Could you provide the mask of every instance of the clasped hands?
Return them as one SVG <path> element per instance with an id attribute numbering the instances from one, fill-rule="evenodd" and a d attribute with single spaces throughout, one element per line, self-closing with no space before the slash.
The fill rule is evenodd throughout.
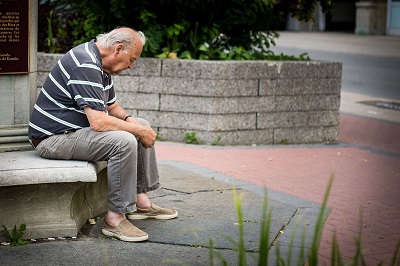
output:
<path id="1" fill-rule="evenodd" d="M 140 135 L 139 140 L 142 144 L 144 148 L 150 148 L 154 146 L 156 139 L 156 134 L 152 128 L 148 126 L 144 126 L 143 125 L 141 137 Z"/>

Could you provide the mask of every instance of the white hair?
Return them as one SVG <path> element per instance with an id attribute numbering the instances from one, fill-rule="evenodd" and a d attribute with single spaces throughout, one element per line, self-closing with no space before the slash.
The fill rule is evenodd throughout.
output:
<path id="1" fill-rule="evenodd" d="M 124 46 L 130 48 L 132 45 L 134 41 L 136 36 L 135 36 L 128 31 L 123 31 L 116 29 L 115 29 L 107 33 L 97 35 L 97 41 L 102 48 L 107 49 L 111 48 L 120 43 L 124 44 Z M 143 32 L 134 30 L 142 43 L 143 47 L 144 46 L 146 42 L 146 38 Z"/>

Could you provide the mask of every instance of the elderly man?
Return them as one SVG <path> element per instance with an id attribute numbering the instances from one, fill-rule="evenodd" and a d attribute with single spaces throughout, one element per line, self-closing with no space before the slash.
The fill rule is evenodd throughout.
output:
<path id="1" fill-rule="evenodd" d="M 72 49 L 57 62 L 46 80 L 34 107 L 29 125 L 29 138 L 37 153 L 42 157 L 52 159 L 103 161 L 108 161 L 108 211 L 104 219 L 102 231 L 105 235 L 112 236 L 124 241 L 143 241 L 148 239 L 148 235 L 130 223 L 127 218 L 132 220 L 152 218 L 157 219 L 171 219 L 178 216 L 178 211 L 159 207 L 150 202 L 147 192 L 160 188 L 160 186 L 154 147 L 156 134 L 145 120 L 133 117 L 117 102 L 111 74 L 117 74 L 124 70 L 133 68 L 133 64 L 139 58 L 146 40 L 142 33 L 129 28 L 118 28 L 110 32 L 98 35 L 97 39 L 80 45 Z"/>

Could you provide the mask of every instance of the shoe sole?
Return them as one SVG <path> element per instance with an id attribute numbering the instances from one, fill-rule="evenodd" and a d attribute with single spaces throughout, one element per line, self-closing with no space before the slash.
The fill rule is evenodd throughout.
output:
<path id="1" fill-rule="evenodd" d="M 137 220 L 152 219 L 163 220 L 167 220 L 175 218 L 178 216 L 178 213 L 177 213 L 170 215 L 166 215 L 150 216 L 143 214 L 142 216 L 141 214 L 127 215 L 127 218 L 131 220 Z"/>
<path id="2" fill-rule="evenodd" d="M 108 236 L 117 238 L 123 241 L 132 242 L 139 242 L 144 241 L 148 239 L 148 235 L 137 237 L 131 237 L 117 234 L 113 232 L 109 231 L 106 229 L 102 229 L 102 232 L 103 234 Z"/>

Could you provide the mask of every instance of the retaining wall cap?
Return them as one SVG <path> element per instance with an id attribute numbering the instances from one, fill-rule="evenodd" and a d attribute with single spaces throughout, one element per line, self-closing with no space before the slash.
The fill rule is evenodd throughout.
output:
<path id="1" fill-rule="evenodd" d="M 25 152 L 12 152 L 0 153 L 0 186 L 28 185 L 31 184 L 56 183 L 81 182 L 97 182 L 97 173 L 106 167 L 106 162 L 92 163 L 84 161 L 64 160 L 53 160 L 41 158 L 33 151 L 27 151 Z"/>

